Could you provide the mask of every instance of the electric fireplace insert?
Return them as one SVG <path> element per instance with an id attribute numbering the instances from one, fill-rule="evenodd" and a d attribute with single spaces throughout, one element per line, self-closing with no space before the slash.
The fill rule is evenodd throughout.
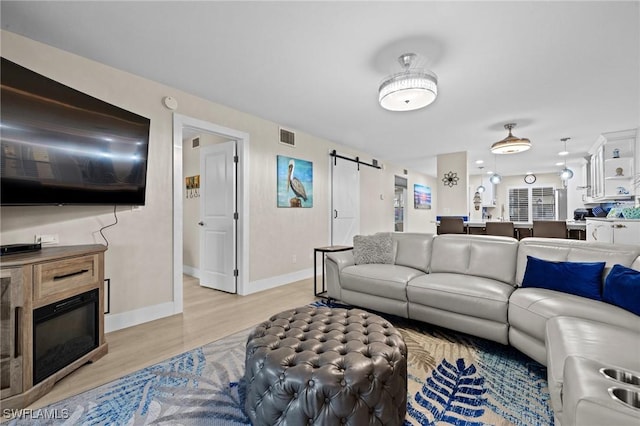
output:
<path id="1" fill-rule="evenodd" d="M 33 385 L 37 384 L 99 346 L 98 321 L 99 307 L 98 298 L 100 292 L 96 289 L 91 291 L 65 299 L 37 309 L 33 311 L 33 361 Z"/>

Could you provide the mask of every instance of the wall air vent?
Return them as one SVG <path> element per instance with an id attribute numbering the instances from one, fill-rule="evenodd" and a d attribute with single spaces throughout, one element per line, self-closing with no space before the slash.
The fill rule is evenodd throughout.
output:
<path id="1" fill-rule="evenodd" d="M 281 128 L 279 129 L 280 133 L 280 140 L 279 138 L 280 143 L 293 147 L 295 147 L 295 133 L 291 131 Z"/>
<path id="2" fill-rule="evenodd" d="M 198 148 L 200 145 L 200 138 L 198 137 L 192 139 L 192 148 Z"/>

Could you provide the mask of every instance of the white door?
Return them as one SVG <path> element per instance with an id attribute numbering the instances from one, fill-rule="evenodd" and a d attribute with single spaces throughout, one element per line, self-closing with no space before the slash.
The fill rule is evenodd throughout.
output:
<path id="1" fill-rule="evenodd" d="M 332 204 L 332 209 L 331 244 L 351 246 L 353 243 L 353 236 L 359 234 L 359 220 L 360 216 L 359 211 L 360 202 L 359 197 L 360 190 L 358 164 L 354 162 L 345 160 L 332 158 Z"/>
<path id="2" fill-rule="evenodd" d="M 201 147 L 200 154 L 200 218 L 200 285 L 206 287 L 233 293 L 237 293 L 236 282 L 236 182 L 236 164 L 234 160 L 236 149 L 235 141 Z"/>

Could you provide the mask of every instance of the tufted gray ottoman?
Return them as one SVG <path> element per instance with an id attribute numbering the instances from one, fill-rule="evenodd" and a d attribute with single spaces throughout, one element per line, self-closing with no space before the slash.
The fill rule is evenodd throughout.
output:
<path id="1" fill-rule="evenodd" d="M 399 331 L 381 317 L 358 309 L 318 308 L 306 306 L 277 314 L 255 328 L 248 338 L 245 365 L 246 402 L 245 410 L 254 425 L 287 425 L 296 426 L 309 424 L 322 425 L 399 425 L 403 423 L 406 411 L 407 391 L 407 349 Z"/>

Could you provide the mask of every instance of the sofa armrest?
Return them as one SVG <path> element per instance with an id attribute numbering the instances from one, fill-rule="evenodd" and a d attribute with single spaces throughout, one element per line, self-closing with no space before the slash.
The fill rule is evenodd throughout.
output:
<path id="1" fill-rule="evenodd" d="M 335 263 L 338 267 L 338 271 L 342 271 L 343 268 L 347 266 L 351 266 L 355 264 L 353 253 L 353 250 L 347 250 L 349 251 L 335 252 L 331 253 L 327 253 L 327 260 Z"/>
<path id="2" fill-rule="evenodd" d="M 348 251 L 329 253 L 326 256 L 326 260 L 325 264 L 326 268 L 326 281 L 328 297 L 338 300 L 341 300 L 341 291 L 340 274 L 343 269 L 348 266 L 354 265 L 353 250 Z"/>

